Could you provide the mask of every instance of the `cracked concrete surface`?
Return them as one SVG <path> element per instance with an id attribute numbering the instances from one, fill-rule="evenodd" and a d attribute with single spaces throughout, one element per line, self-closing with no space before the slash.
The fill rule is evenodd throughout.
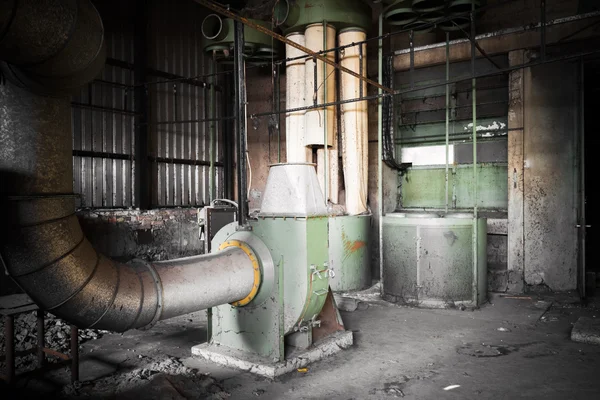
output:
<path id="1" fill-rule="evenodd" d="M 214 378 L 224 393 L 229 393 L 230 399 L 415 399 L 497 399 L 501 398 L 586 399 L 595 398 L 600 391 L 597 372 L 600 367 L 600 346 L 573 342 L 570 338 L 572 327 L 579 317 L 600 318 L 600 309 L 581 306 L 567 295 L 562 299 L 548 295 L 497 296 L 491 297 L 491 302 L 477 310 L 439 309 L 431 310 L 396 306 L 376 298 L 368 300 L 369 308 L 350 312 L 342 312 L 346 328 L 353 331 L 354 343 L 352 347 L 322 361 L 309 365 L 306 372 L 294 371 L 273 380 L 217 365 L 191 355 L 191 347 L 202 342 L 205 336 L 206 321 L 203 312 L 159 323 L 153 330 L 111 334 L 83 345 L 81 379 L 87 382 L 107 376 L 116 378 L 164 356 L 176 357 L 184 366 Z M 29 378 L 18 382 L 19 393 L 52 395 L 68 382 L 68 370 L 62 369 L 40 378 Z M 150 381 L 148 389 L 161 390 L 161 386 L 154 387 Z"/>

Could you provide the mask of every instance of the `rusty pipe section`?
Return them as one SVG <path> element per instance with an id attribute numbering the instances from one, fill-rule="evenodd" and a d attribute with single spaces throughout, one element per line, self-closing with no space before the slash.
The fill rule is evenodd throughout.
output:
<path id="1" fill-rule="evenodd" d="M 156 321 L 230 302 L 234 302 L 249 296 L 257 285 L 257 257 L 248 249 L 230 247 L 217 253 L 152 264 L 142 262 L 127 264 L 118 263 L 96 252 L 84 235 L 75 214 L 75 197 L 72 193 L 73 177 L 71 147 L 71 106 L 63 91 L 81 81 L 102 58 L 103 40 L 93 40 L 95 34 L 102 31 L 101 22 L 90 10 L 97 13 L 89 1 L 21 0 L 0 2 L 0 57 L 4 60 L 1 70 L 18 73 L 8 75 L 10 83 L 0 84 L 0 206 L 3 214 L 0 226 L 0 254 L 7 273 L 40 307 L 82 328 L 91 327 L 116 331 L 152 326 Z M 86 48 L 77 35 L 70 35 L 81 28 L 81 17 L 88 25 L 90 35 L 84 35 L 90 48 Z M 79 43 L 79 51 L 67 51 L 73 43 Z M 51 94 L 56 97 L 41 96 L 33 92 Z M 65 51 L 78 60 L 72 60 L 64 55 Z M 35 14 L 39 20 L 30 19 Z"/>

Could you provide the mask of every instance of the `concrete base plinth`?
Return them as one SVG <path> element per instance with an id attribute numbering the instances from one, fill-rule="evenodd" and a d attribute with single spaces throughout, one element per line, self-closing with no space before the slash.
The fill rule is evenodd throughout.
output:
<path id="1" fill-rule="evenodd" d="M 571 340 L 583 343 L 600 345 L 600 319 L 585 317 L 580 317 L 574 325 L 572 329 L 571 336 Z"/>
<path id="2" fill-rule="evenodd" d="M 273 378 L 306 366 L 311 363 L 316 362 L 350 347 L 353 343 L 353 335 L 351 331 L 341 331 L 336 333 L 305 350 L 299 350 L 294 352 L 282 362 L 273 362 L 257 355 L 219 345 L 206 343 L 192 347 L 192 354 L 224 366 L 242 370 L 266 377 Z"/>

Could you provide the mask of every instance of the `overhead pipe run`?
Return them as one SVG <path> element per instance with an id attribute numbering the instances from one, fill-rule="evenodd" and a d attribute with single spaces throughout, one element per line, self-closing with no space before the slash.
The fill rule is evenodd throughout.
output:
<path id="1" fill-rule="evenodd" d="M 90 327 L 118 331 L 151 326 L 157 321 L 222 304 L 231 303 L 240 306 L 251 302 L 261 284 L 261 268 L 264 257 L 260 260 L 244 242 L 230 243 L 217 253 L 157 263 L 138 262 L 129 264 L 118 263 L 96 252 L 83 234 L 75 213 L 75 195 L 71 194 L 73 181 L 70 101 L 63 93 L 74 88 L 103 64 L 103 30 L 99 16 L 89 0 L 36 2 L 26 0 L 12 3 L 11 10 L 3 2 L 1 15 L 11 15 L 13 19 L 0 21 L 0 56 L 3 60 L 2 70 L 16 72 L 8 77 L 13 84 L 0 85 L 0 196 L 4 217 L 1 231 L 0 254 L 8 274 L 40 307 L 82 328 Z M 55 97 L 40 96 L 31 92 L 51 94 Z M 63 33 L 72 31 L 76 27 L 72 37 Z M 36 45 L 48 42 L 49 47 Z"/>

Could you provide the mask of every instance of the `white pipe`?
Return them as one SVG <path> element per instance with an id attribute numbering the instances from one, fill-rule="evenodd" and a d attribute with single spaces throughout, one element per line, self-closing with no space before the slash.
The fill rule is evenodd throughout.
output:
<path id="1" fill-rule="evenodd" d="M 302 163 L 307 162 L 312 162 L 312 154 L 310 149 L 305 146 L 305 111 L 299 111 L 286 114 L 286 147 L 287 163 L 293 163 L 298 162 Z M 289 109 L 300 107 L 307 105 L 305 99 L 305 59 L 300 59 L 291 61 L 286 64 L 286 108 Z M 303 33 L 293 33 L 285 36 L 290 40 L 303 46 L 305 45 L 305 38 Z M 286 57 L 291 58 L 298 57 L 306 54 L 305 53 L 291 46 L 286 44 Z"/>
<path id="2" fill-rule="evenodd" d="M 342 143 L 344 177 L 346 198 L 346 210 L 348 214 L 355 215 L 367 212 L 368 178 L 368 124 L 367 101 L 360 101 L 341 105 Z M 340 52 L 340 65 L 359 73 L 361 62 L 363 76 L 366 76 L 367 67 L 366 58 L 366 44 L 362 43 L 362 61 L 360 57 L 360 45 L 350 46 Z M 341 100 L 357 98 L 360 96 L 360 85 L 363 84 L 362 93 L 364 97 L 367 91 L 366 84 L 358 79 L 348 74 L 342 73 L 340 85 Z M 366 32 L 359 29 L 348 29 L 340 32 L 338 37 L 339 45 L 343 46 L 366 40 Z"/>
<path id="3" fill-rule="evenodd" d="M 306 111 L 305 115 L 306 145 L 311 146 L 324 146 L 325 123 L 327 126 L 327 145 L 332 147 L 335 131 L 335 106 L 329 106 L 325 114 L 325 108 L 320 108 Z M 336 77 L 335 71 L 333 66 L 329 65 L 323 66 L 323 61 L 317 61 L 316 75 L 317 79 L 317 87 L 316 100 L 317 104 L 335 101 Z M 307 26 L 305 31 L 306 47 L 311 50 L 316 52 L 324 50 L 323 29 L 323 23 L 312 24 Z M 308 58 L 305 64 L 305 97 L 307 105 L 314 104 L 315 97 L 314 86 L 315 79 L 314 66 L 314 59 Z M 331 48 L 335 47 L 335 39 L 336 31 L 333 26 L 327 24 L 326 41 L 326 47 Z M 332 61 L 335 61 L 335 52 L 327 52 L 326 57 Z M 327 99 L 325 99 L 325 92 L 327 92 Z M 327 90 L 324 89 L 327 84 Z"/>

